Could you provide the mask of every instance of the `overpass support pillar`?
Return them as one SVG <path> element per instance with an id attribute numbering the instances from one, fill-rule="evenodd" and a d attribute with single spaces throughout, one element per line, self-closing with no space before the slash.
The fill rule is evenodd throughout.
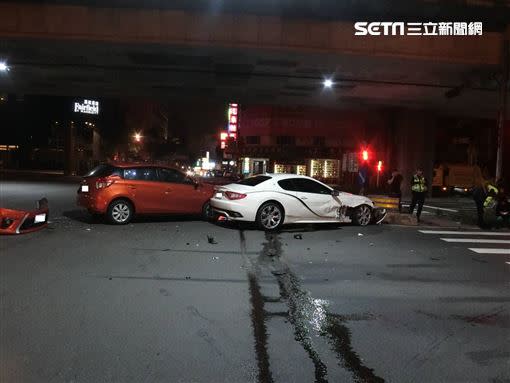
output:
<path id="1" fill-rule="evenodd" d="M 97 162 L 99 162 L 101 158 L 101 154 L 100 150 L 101 146 L 101 137 L 97 129 L 95 128 L 94 127 L 93 131 L 92 150 L 94 166 Z"/>
<path id="2" fill-rule="evenodd" d="M 503 142 L 503 146 L 506 150 L 505 151 L 505 155 L 502 159 L 502 177 L 506 184 L 506 188 L 510 188 L 510 120 L 507 120 L 504 125 Z"/>
<path id="3" fill-rule="evenodd" d="M 422 167 L 429 184 L 430 191 L 433 175 L 433 171 L 435 156 L 436 117 L 429 113 L 421 111 L 402 111 L 397 113 L 395 120 L 395 125 L 393 131 L 395 135 L 393 140 L 395 147 L 395 164 L 403 176 L 402 193 L 405 198 L 410 197 L 411 193 L 410 186 L 411 178 L 417 167 Z"/>
<path id="4" fill-rule="evenodd" d="M 503 167 L 504 160 L 505 124 L 507 112 L 509 76 L 510 66 L 510 26 L 507 26 L 504 36 L 502 46 L 501 62 L 502 78 L 500 84 L 500 101 L 497 132 L 497 147 L 496 170 L 495 174 L 497 180 L 502 178 L 504 174 Z"/>
<path id="5" fill-rule="evenodd" d="M 75 136 L 75 128 L 72 122 L 68 122 L 65 132 L 64 155 L 64 175 L 76 175 L 76 159 Z"/>

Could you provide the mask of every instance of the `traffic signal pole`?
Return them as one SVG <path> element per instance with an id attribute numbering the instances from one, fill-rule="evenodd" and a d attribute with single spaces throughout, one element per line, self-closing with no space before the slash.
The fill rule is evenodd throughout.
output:
<path id="1" fill-rule="evenodd" d="M 502 80 L 500 84 L 500 101 L 498 121 L 497 138 L 496 174 L 496 180 L 502 178 L 503 155 L 504 137 L 504 128 L 506 120 L 506 115 L 507 101 L 509 77 L 510 63 L 509 64 L 510 56 L 509 40 L 510 38 L 510 26 L 508 26 L 504 35 L 502 51 L 502 69 L 503 73 Z"/>

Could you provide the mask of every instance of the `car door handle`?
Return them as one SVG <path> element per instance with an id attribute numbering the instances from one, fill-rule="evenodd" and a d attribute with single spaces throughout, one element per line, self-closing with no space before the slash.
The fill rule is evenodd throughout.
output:
<path id="1" fill-rule="evenodd" d="M 306 200 L 309 198 L 305 197 L 300 197 L 301 200 Z"/>
<path id="2" fill-rule="evenodd" d="M 136 186 L 130 185 L 128 187 L 133 190 L 137 189 L 136 188 Z"/>
<path id="3" fill-rule="evenodd" d="M 172 190 L 171 189 L 167 189 L 166 191 L 165 189 L 165 194 L 169 194 Z"/>

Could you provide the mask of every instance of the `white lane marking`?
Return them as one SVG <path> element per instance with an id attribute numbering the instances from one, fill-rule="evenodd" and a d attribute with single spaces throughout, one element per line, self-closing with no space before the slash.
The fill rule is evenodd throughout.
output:
<path id="1" fill-rule="evenodd" d="M 481 254 L 510 254 L 510 249 L 487 248 L 470 248 L 468 249 L 472 251 Z"/>
<path id="2" fill-rule="evenodd" d="M 434 234 L 455 235 L 465 235 L 492 236 L 510 236 L 510 232 L 505 233 L 501 232 L 493 232 L 471 231 L 447 231 L 427 230 L 417 230 L 421 233 L 426 234 Z"/>
<path id="3" fill-rule="evenodd" d="M 501 244 L 510 244 L 510 240 L 488 239 L 465 238 L 441 238 L 439 239 L 446 242 L 463 243 L 482 243 Z"/>
<path id="4" fill-rule="evenodd" d="M 458 213 L 458 210 L 445 208 L 439 207 L 428 205 L 423 205 L 423 207 L 427 208 L 431 208 L 433 209 L 446 211 Z"/>
<path id="5" fill-rule="evenodd" d="M 429 205 L 423 205 L 424 208 L 434 209 L 438 210 L 442 210 L 452 212 L 458 213 L 459 211 L 460 210 L 445 208 L 437 207 Z M 471 207 L 467 206 L 460 209 L 463 211 L 476 211 L 476 207 Z M 410 207 L 410 205 L 408 204 L 403 204 L 400 206 L 405 207 Z"/>

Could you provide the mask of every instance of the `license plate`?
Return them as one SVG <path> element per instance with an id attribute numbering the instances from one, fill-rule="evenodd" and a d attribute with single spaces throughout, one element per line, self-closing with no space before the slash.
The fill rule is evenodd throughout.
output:
<path id="1" fill-rule="evenodd" d="M 222 193 L 220 192 L 218 192 L 215 194 L 215 198 L 221 199 L 222 197 Z"/>
<path id="2" fill-rule="evenodd" d="M 82 185 L 81 187 L 81 191 L 84 192 L 89 192 L 89 186 L 87 185 Z"/>
<path id="3" fill-rule="evenodd" d="M 37 214 L 34 219 L 34 223 L 38 223 L 45 222 L 46 220 L 46 214 Z"/>

